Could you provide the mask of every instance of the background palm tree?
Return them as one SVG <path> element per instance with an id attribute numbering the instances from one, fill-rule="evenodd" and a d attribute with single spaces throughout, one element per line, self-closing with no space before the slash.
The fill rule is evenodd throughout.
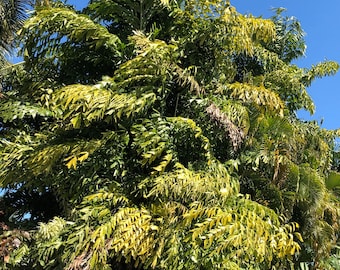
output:
<path id="1" fill-rule="evenodd" d="M 21 27 L 23 22 L 27 15 L 25 9 L 29 4 L 29 0 L 0 0 L 0 66 L 2 66 L 6 63 L 5 54 L 10 52 L 13 48 L 14 44 L 13 42 L 15 35 L 16 31 Z"/>

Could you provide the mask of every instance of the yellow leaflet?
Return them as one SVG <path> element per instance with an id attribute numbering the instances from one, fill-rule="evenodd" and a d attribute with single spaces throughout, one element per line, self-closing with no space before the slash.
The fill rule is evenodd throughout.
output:
<path id="1" fill-rule="evenodd" d="M 79 154 L 83 154 L 77 158 L 78 160 L 78 161 L 82 162 L 86 160 L 88 158 L 89 154 L 89 152 L 82 152 Z"/>
<path id="2" fill-rule="evenodd" d="M 72 169 L 76 169 L 77 163 L 77 158 L 76 156 L 72 156 L 63 160 L 65 161 L 69 160 L 66 165 L 68 168 L 69 169 L 74 168 Z"/>

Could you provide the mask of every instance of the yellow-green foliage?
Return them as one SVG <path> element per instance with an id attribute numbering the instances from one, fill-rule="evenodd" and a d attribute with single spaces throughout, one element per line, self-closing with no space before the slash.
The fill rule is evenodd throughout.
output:
<path id="1" fill-rule="evenodd" d="M 27 33 L 40 35 L 41 41 L 44 40 L 39 46 L 40 53 L 47 51 L 49 56 L 53 56 L 53 51 L 48 50 L 51 49 L 45 46 L 48 44 L 49 39 L 54 39 L 57 46 L 61 39 L 64 36 L 73 41 L 78 42 L 85 42 L 96 49 L 100 48 L 101 46 L 105 46 L 115 52 L 120 44 L 120 41 L 118 37 L 110 33 L 105 27 L 94 22 L 91 19 L 84 15 L 78 14 L 76 12 L 66 8 L 48 8 L 39 10 L 25 23 L 24 27 L 21 31 L 22 36 Z M 31 43 L 35 42 L 34 37 L 27 36 L 25 56 L 29 56 L 30 52 L 29 47 Z M 56 34 L 53 36 L 49 36 L 49 34 Z"/>
<path id="2" fill-rule="evenodd" d="M 4 123 L 0 148 L 0 188 L 5 190 L 0 202 L 7 225 L 1 223 L 0 250 L 1 267 L 11 269 L 184 269 L 291 269 L 308 264 L 319 267 L 336 246 L 339 226 L 338 196 L 325 183 L 333 167 L 334 138 L 339 133 L 321 129 L 317 123 L 300 121 L 295 115 L 298 108 L 313 111 L 314 105 L 306 89 L 315 78 L 334 74 L 339 66 L 333 62 L 325 62 L 304 70 L 287 61 L 301 55 L 301 31 L 296 41 L 286 38 L 280 21 L 241 15 L 226 0 L 155 1 L 112 1 L 94 0 L 83 13 L 74 11 L 59 2 L 37 8 L 21 30 L 25 62 L 16 76 L 4 75 L 0 78 L 9 89 L 1 103 L 0 116 Z M 291 51 L 284 51 L 279 40 L 288 40 Z"/>

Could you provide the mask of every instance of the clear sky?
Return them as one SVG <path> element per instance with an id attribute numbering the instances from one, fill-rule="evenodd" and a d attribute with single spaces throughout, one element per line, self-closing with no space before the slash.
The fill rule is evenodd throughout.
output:
<path id="1" fill-rule="evenodd" d="M 340 0 L 328 0 L 324 2 L 316 1 L 300 0 L 231 0 L 231 4 L 241 13 L 249 13 L 255 16 L 261 16 L 267 18 L 273 15 L 272 8 L 283 7 L 287 9 L 286 15 L 296 17 L 300 22 L 306 34 L 305 38 L 307 46 L 305 57 L 299 59 L 296 63 L 299 67 L 309 68 L 313 65 L 325 60 L 333 60 L 340 63 Z M 316 112 L 312 117 L 306 112 L 299 112 L 299 116 L 304 119 L 323 121 L 322 127 L 329 129 L 335 129 L 340 128 L 340 70 L 337 75 L 316 80 L 308 90 L 313 99 L 316 106 Z M 68 0 L 69 3 L 75 5 L 77 9 L 83 8 L 88 2 L 87 0 Z"/>
<path id="2" fill-rule="evenodd" d="M 306 34 L 305 39 L 307 47 L 305 57 L 299 59 L 296 63 L 299 67 L 309 68 L 313 65 L 325 60 L 333 60 L 340 63 L 340 0 L 328 0 L 324 2 L 316 1 L 298 0 L 231 0 L 232 5 L 241 13 L 250 13 L 256 16 L 270 17 L 273 14 L 270 8 L 277 7 L 283 7 L 287 9 L 286 15 L 296 17 L 300 22 Z M 340 70 L 336 75 L 315 80 L 311 87 L 307 90 L 313 99 L 316 106 L 316 113 L 312 116 L 305 112 L 299 112 L 299 116 L 304 119 L 311 119 L 319 121 L 323 120 L 322 127 L 329 129 L 336 129 L 340 128 Z"/>

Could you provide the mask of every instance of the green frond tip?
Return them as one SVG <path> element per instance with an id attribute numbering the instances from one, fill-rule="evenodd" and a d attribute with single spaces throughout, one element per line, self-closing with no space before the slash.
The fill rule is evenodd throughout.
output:
<path id="1" fill-rule="evenodd" d="M 15 179 L 15 181 L 11 180 L 11 173 L 14 172 L 18 165 L 21 167 L 25 158 L 33 152 L 34 146 L 33 142 L 12 142 L 5 139 L 0 139 L 0 150 L 1 148 L 0 157 L 0 186 L 5 187 L 8 185 L 13 185 L 19 179 Z"/>
<path id="2" fill-rule="evenodd" d="M 38 240 L 38 241 L 51 240 L 56 237 L 59 236 L 67 224 L 67 223 L 68 222 L 63 219 L 58 217 L 54 217 L 50 222 L 46 223 L 39 223 L 38 229 L 35 236 Z"/>
<path id="3" fill-rule="evenodd" d="M 42 107 L 37 104 L 27 104 L 19 101 L 7 100 L 2 100 L 2 102 L 0 102 L 0 117 L 4 123 L 11 122 L 17 120 L 21 120 L 25 118 L 26 117 L 36 118 L 38 116 L 46 117 L 50 117 L 52 116 L 52 112 L 48 109 Z"/>
<path id="4" fill-rule="evenodd" d="M 339 69 L 339 67 L 340 67 L 338 63 L 334 61 L 325 61 L 313 66 L 307 71 L 305 75 L 302 79 L 302 81 L 306 86 L 310 86 L 313 80 L 317 78 L 321 78 L 327 76 L 335 75 Z"/>
<path id="5" fill-rule="evenodd" d="M 128 205 L 132 203 L 131 202 L 127 197 L 120 193 L 122 188 L 118 185 L 115 190 L 111 192 L 109 191 L 101 190 L 93 194 L 89 195 L 85 197 L 82 204 L 84 205 L 93 204 L 102 205 L 104 204 L 113 207 L 124 205 Z"/>

